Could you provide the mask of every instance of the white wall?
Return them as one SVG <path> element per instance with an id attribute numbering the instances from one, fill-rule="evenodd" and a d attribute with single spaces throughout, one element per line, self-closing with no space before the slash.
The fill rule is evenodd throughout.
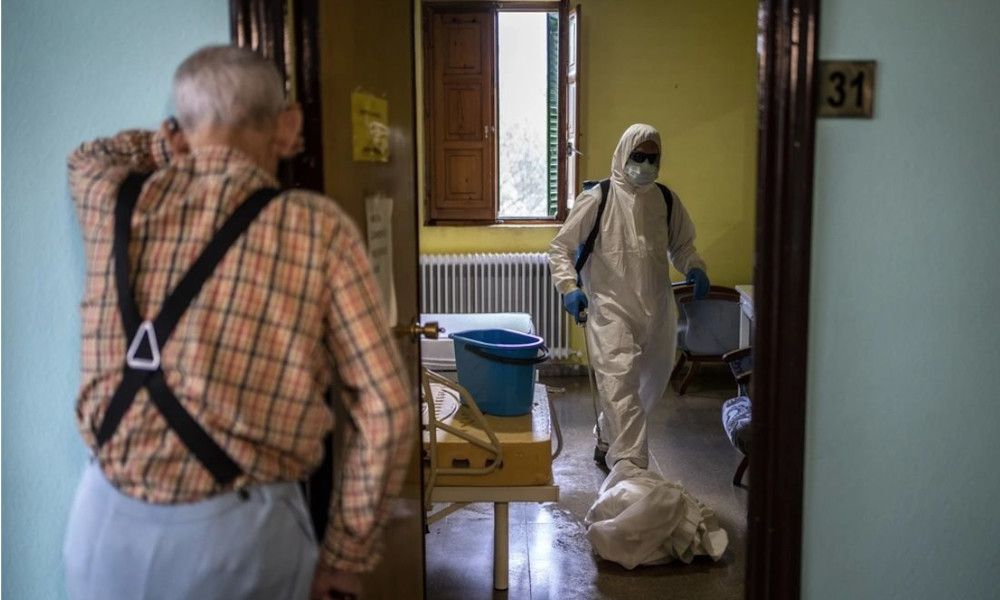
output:
<path id="1" fill-rule="evenodd" d="M 2 592 L 5 599 L 44 599 L 64 597 L 60 550 L 70 501 L 86 455 L 74 422 L 74 400 L 79 382 L 79 312 L 84 266 L 82 243 L 66 185 L 66 155 L 81 141 L 128 127 L 156 127 L 167 112 L 170 83 L 174 68 L 187 54 L 206 43 L 228 42 L 228 6 L 223 0 L 115 1 L 4 0 L 2 27 L 2 490 Z"/>
<path id="2" fill-rule="evenodd" d="M 803 599 L 997 599 L 1000 584 L 1000 276 L 1000 1 L 943 2 L 928 0 L 822 0 L 820 58 L 870 58 L 878 61 L 874 120 L 820 120 L 817 133 L 804 512 Z"/>

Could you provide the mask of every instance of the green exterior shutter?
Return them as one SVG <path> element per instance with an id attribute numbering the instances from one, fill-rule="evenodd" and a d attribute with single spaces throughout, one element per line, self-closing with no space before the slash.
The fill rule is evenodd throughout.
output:
<path id="1" fill-rule="evenodd" d="M 548 216 L 555 217 L 558 211 L 558 163 L 560 146 L 559 141 L 559 108 L 558 104 L 559 92 L 559 18 L 558 13 L 548 13 L 547 26 L 548 33 L 547 40 L 547 161 L 548 168 L 547 187 L 547 198 Z"/>

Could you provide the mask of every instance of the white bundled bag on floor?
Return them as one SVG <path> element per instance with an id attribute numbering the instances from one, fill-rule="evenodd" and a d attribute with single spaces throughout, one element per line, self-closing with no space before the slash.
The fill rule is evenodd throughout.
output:
<path id="1" fill-rule="evenodd" d="M 719 527 L 714 512 L 692 496 L 680 485 L 666 480 L 661 476 L 636 466 L 625 459 L 616 463 L 601 487 L 599 497 L 586 516 L 587 536 L 598 555 L 630 569 L 643 565 L 665 564 L 677 559 L 689 564 L 695 556 L 706 555 L 718 561 L 728 544 L 728 534 Z"/>

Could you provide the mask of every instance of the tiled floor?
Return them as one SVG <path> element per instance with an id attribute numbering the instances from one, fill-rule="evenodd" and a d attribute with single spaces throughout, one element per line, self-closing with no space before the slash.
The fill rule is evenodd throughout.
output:
<path id="1" fill-rule="evenodd" d="M 555 479 L 561 490 L 559 503 L 510 505 L 510 587 L 506 593 L 492 590 L 492 504 L 472 505 L 431 526 L 427 541 L 427 597 L 432 600 L 474 600 L 492 598 L 573 600 L 620 599 L 636 600 L 670 598 L 700 600 L 743 598 L 747 491 L 730 484 L 740 456 L 729 444 L 720 426 L 720 403 L 736 391 L 731 376 L 722 370 L 704 369 L 685 397 L 678 397 L 672 387 L 650 417 L 651 468 L 684 485 L 694 495 L 715 510 L 730 539 L 729 547 L 719 563 L 703 558 L 690 565 L 678 564 L 629 570 L 595 557 L 586 538 L 583 518 L 595 499 L 604 474 L 593 462 L 593 412 L 586 378 L 553 378 L 544 382 L 565 392 L 551 393 L 564 436 L 564 453 L 554 462 Z"/>

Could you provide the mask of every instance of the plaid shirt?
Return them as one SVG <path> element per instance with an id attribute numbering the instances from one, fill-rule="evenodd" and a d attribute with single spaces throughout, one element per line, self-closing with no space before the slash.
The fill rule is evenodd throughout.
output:
<path id="1" fill-rule="evenodd" d="M 339 490 L 333 499 L 322 559 L 332 568 L 366 572 L 377 562 L 381 526 L 388 519 L 388 500 L 400 490 L 415 434 L 414 413 L 403 368 L 387 326 L 365 248 L 352 221 L 329 198 L 301 189 L 278 195 L 234 245 L 189 308 L 161 352 L 166 382 L 190 414 L 245 471 L 232 486 L 306 479 L 322 460 L 324 437 L 334 425 L 324 394 L 336 380 L 352 393 L 345 401 L 351 422 Z M 130 171 L 153 172 L 139 197 L 133 219 L 129 252 L 135 301 L 145 319 L 155 317 L 160 306 L 228 216 L 256 189 L 279 183 L 236 149 L 210 146 L 171 161 L 165 142 L 154 132 L 128 131 L 81 145 L 69 158 L 70 187 L 81 224 L 87 259 L 86 289 L 82 307 L 82 382 L 77 404 L 78 428 L 113 485 L 127 495 L 154 503 L 193 502 L 224 491 L 178 439 L 142 389 L 112 438 L 98 450 L 94 439 L 111 397 L 121 379 L 127 342 L 118 309 L 112 254 L 114 209 L 119 185 Z"/>

